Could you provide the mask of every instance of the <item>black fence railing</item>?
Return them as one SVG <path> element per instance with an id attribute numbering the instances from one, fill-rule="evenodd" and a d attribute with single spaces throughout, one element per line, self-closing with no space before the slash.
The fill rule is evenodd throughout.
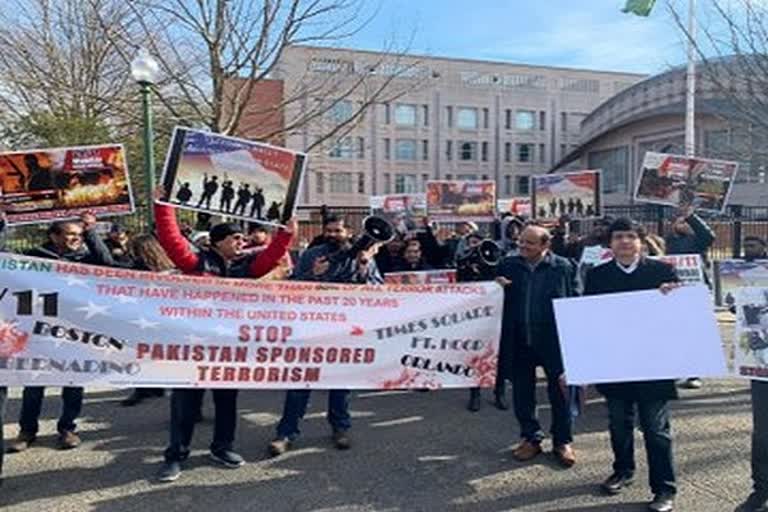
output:
<path id="1" fill-rule="evenodd" d="M 744 236 L 757 236 L 768 241 L 768 207 L 747 207 L 735 205 L 729 207 L 724 214 L 701 214 L 704 219 L 716 233 L 716 239 L 710 251 L 710 258 L 714 260 L 731 258 L 740 256 Z M 637 205 L 609 206 L 604 209 L 606 217 L 629 217 L 643 224 L 649 232 L 663 237 L 677 211 L 673 208 L 656 205 L 641 204 Z M 9 229 L 8 238 L 9 249 L 20 252 L 39 245 L 45 238 L 45 226 L 23 226 Z M 300 207 L 297 212 L 300 220 L 296 246 L 300 247 L 322 232 L 322 220 L 320 207 Z M 363 207 L 330 207 L 329 211 L 343 216 L 353 231 L 359 231 L 364 218 L 370 214 L 370 209 Z M 133 233 L 148 232 L 147 217 L 140 213 L 114 219 Z M 200 220 L 194 212 L 179 210 L 179 222 L 201 230 Z M 580 233 L 588 233 L 594 223 L 590 221 L 574 222 L 573 229 Z"/>

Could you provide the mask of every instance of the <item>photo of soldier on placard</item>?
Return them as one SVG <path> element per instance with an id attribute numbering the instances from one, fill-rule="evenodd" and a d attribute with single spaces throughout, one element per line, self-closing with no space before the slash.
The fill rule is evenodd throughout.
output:
<path id="1" fill-rule="evenodd" d="M 599 170 L 586 170 L 577 172 L 532 176 L 531 199 L 531 212 L 536 220 L 556 220 L 566 216 L 573 220 L 584 220 L 602 217 L 601 174 Z"/>
<path id="2" fill-rule="evenodd" d="M 253 222 L 276 225 L 280 225 L 293 215 L 297 191 L 306 161 L 306 155 L 266 144 L 183 128 L 177 128 L 174 133 L 162 179 L 166 193 L 162 202 L 193 210 L 233 217 Z"/>

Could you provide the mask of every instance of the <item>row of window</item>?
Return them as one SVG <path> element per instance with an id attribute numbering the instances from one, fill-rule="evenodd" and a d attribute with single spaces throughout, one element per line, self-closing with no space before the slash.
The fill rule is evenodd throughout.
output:
<path id="1" fill-rule="evenodd" d="M 365 194 L 365 173 L 335 172 L 327 175 L 320 173 L 316 173 L 316 193 L 324 194 L 326 190 L 326 180 L 328 185 L 328 192 L 338 194 Z M 396 193 L 424 193 L 427 181 L 431 179 L 429 174 L 401 173 L 397 174 L 383 173 L 383 188 L 385 194 Z M 516 176 L 504 175 L 504 194 L 508 196 L 513 195 L 529 195 L 530 176 Z M 454 178 L 458 180 L 489 180 L 489 175 L 457 174 Z M 453 174 L 446 174 L 445 179 L 450 180 L 454 179 Z M 515 181 L 513 190 L 513 177 Z"/>

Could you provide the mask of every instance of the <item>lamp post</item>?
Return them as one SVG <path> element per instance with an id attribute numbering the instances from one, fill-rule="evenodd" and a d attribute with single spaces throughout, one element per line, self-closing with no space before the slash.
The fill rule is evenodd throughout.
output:
<path id="1" fill-rule="evenodd" d="M 150 230 L 154 223 L 152 194 L 155 186 L 155 168 L 153 142 L 153 123 L 151 105 L 151 96 L 152 88 L 157 80 L 159 73 L 159 65 L 143 47 L 130 65 L 132 78 L 139 84 L 142 99 L 143 121 L 143 138 L 145 181 L 147 196 L 147 207 L 148 223 Z"/>

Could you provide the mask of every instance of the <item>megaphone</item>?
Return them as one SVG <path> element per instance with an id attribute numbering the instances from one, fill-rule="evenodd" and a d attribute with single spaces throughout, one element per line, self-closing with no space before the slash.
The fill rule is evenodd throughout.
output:
<path id="1" fill-rule="evenodd" d="M 498 244 L 489 239 L 486 239 L 481 242 L 477 249 L 478 256 L 482 263 L 488 266 L 497 266 L 502 256 L 502 251 Z"/>
<path id="2" fill-rule="evenodd" d="M 382 217 L 374 216 L 368 216 L 363 220 L 362 227 L 363 233 L 355 241 L 349 251 L 353 256 L 368 249 L 375 244 L 380 243 L 386 243 L 392 240 L 395 235 L 395 228 L 391 223 Z"/>

